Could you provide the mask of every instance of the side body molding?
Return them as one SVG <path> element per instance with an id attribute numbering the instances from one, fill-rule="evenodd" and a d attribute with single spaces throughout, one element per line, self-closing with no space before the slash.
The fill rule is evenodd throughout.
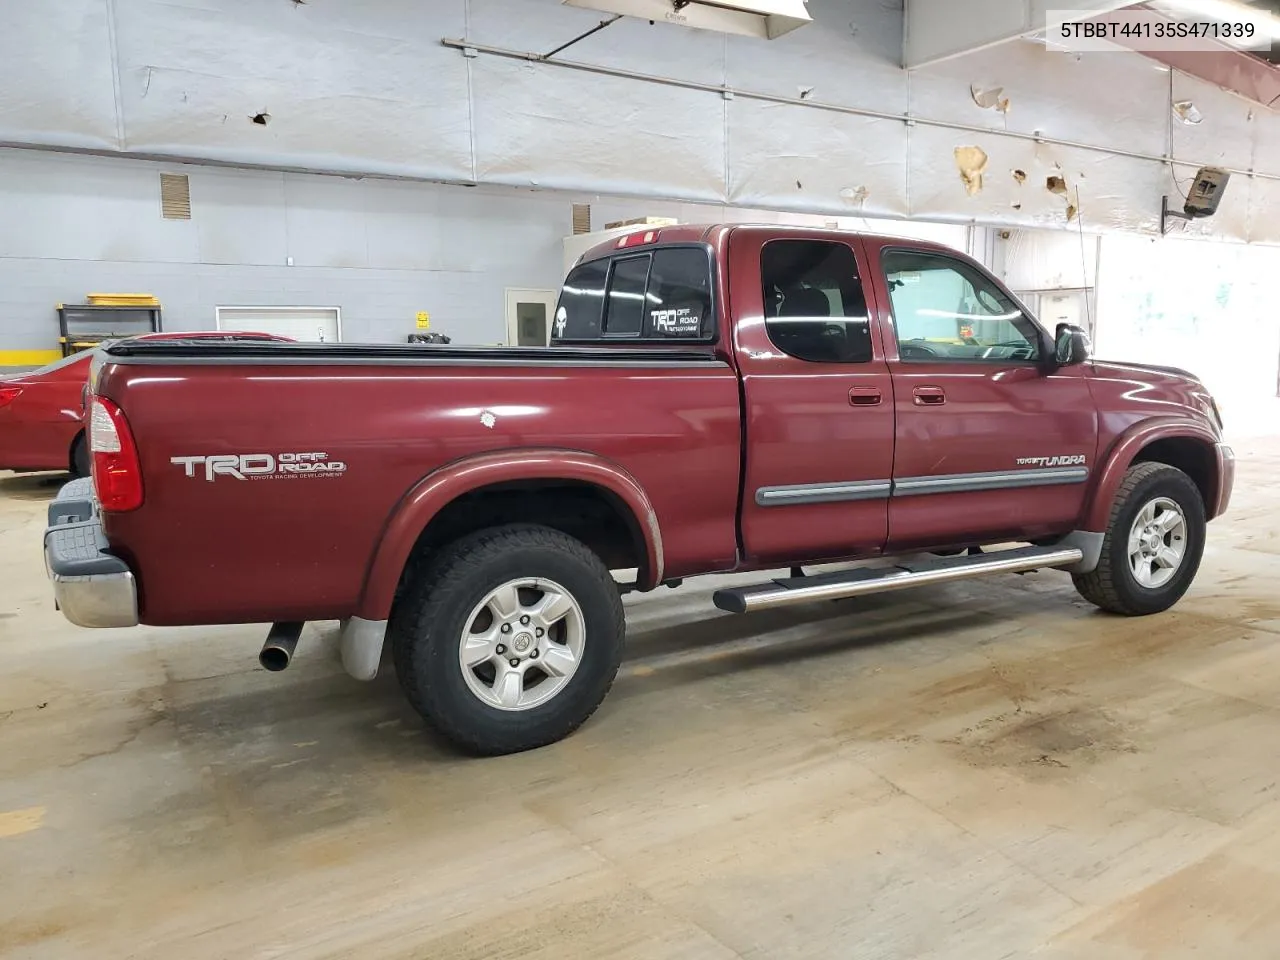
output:
<path id="1" fill-rule="evenodd" d="M 1157 417 L 1135 424 L 1119 436 L 1107 451 L 1101 469 L 1096 472 L 1081 525 L 1084 531 L 1106 532 L 1113 501 L 1126 471 L 1143 448 L 1155 441 L 1173 439 L 1189 439 L 1203 446 L 1211 460 L 1216 463 L 1219 439 L 1207 425 L 1190 418 L 1174 417 Z M 1206 512 L 1210 519 L 1214 516 L 1223 479 L 1220 472 L 1215 472 L 1213 479 L 1214 488 L 1208 491 Z"/>
<path id="2" fill-rule="evenodd" d="M 662 536 L 656 512 L 641 485 L 620 465 L 588 452 L 555 449 L 523 449 L 480 454 L 445 464 L 418 482 L 400 502 L 390 516 L 367 572 L 358 612 L 359 617 L 376 621 L 388 619 L 399 579 L 417 539 L 432 519 L 456 497 L 494 484 L 525 480 L 559 480 L 593 485 L 612 495 L 630 516 L 634 532 L 644 542 L 645 560 L 639 585 L 643 590 L 657 586 L 663 578 L 664 562 Z"/>

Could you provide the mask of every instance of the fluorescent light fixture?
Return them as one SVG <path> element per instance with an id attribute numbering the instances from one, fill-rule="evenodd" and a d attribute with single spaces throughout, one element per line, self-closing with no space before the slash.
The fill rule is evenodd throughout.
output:
<path id="1" fill-rule="evenodd" d="M 660 22 L 670 23 L 723 33 L 742 35 L 763 39 L 774 39 L 812 21 L 806 9 L 806 0 L 561 0 L 566 5 Z"/>

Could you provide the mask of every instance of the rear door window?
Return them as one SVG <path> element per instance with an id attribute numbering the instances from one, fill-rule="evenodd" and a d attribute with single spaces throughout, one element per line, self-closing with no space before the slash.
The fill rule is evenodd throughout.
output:
<path id="1" fill-rule="evenodd" d="M 847 243 L 821 240 L 773 240 L 764 245 L 761 265 L 767 334 L 774 345 L 791 356 L 811 362 L 846 363 L 866 363 L 873 355 L 867 304 L 853 251 Z"/>

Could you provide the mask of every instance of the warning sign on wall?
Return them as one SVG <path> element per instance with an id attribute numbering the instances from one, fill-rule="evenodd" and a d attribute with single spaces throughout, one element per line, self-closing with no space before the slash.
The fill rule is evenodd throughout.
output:
<path id="1" fill-rule="evenodd" d="M 419 311 L 416 315 L 416 328 L 425 330 L 430 328 L 430 316 L 428 312 L 424 311 Z"/>

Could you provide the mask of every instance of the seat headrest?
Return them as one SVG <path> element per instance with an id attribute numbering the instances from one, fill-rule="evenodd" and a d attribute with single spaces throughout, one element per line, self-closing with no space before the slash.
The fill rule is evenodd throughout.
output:
<path id="1" fill-rule="evenodd" d="M 797 317 L 829 317 L 831 313 L 830 300 L 821 290 L 809 287 L 793 287 L 782 291 L 783 298 L 778 311 L 778 316 Z"/>

